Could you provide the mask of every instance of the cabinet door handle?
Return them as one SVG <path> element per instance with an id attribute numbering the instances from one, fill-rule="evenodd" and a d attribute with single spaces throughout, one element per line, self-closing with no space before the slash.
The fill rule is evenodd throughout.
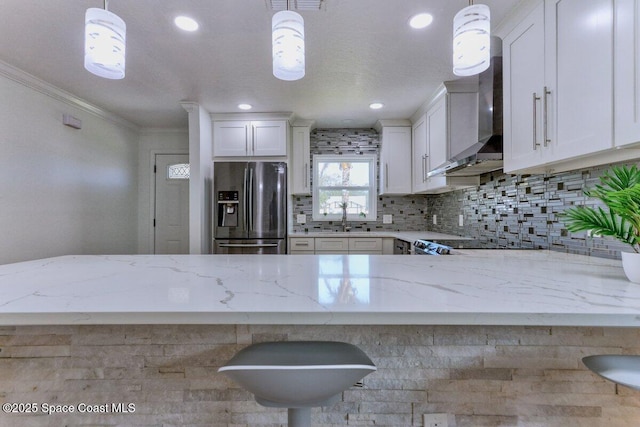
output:
<path id="1" fill-rule="evenodd" d="M 551 141 L 548 137 L 548 96 L 552 93 L 545 85 L 544 89 L 543 110 L 543 133 L 544 145 L 546 148 Z"/>
<path id="2" fill-rule="evenodd" d="M 248 155 L 252 154 L 249 151 L 249 140 L 251 133 L 250 134 L 251 130 L 249 127 L 251 125 L 245 125 L 245 153 Z"/>
<path id="3" fill-rule="evenodd" d="M 428 155 L 425 154 L 423 164 L 424 162 L 423 169 L 423 182 L 427 182 L 428 181 L 427 172 L 428 165 L 427 164 Z"/>
<path id="4" fill-rule="evenodd" d="M 533 104 L 533 150 L 535 151 L 540 144 L 537 141 L 537 103 L 540 99 L 541 98 L 537 96 L 536 92 L 533 92 L 533 96 L 532 100 Z"/>
<path id="5" fill-rule="evenodd" d="M 303 175 L 303 188 L 307 189 L 309 187 L 308 170 L 308 163 L 306 163 L 304 164 Z"/>
<path id="6" fill-rule="evenodd" d="M 389 170 L 388 163 L 385 163 L 385 187 L 388 191 L 389 185 Z"/>
<path id="7" fill-rule="evenodd" d="M 255 144 L 256 134 L 256 130 L 255 126 L 252 125 L 251 146 L 252 155 L 255 155 Z"/>

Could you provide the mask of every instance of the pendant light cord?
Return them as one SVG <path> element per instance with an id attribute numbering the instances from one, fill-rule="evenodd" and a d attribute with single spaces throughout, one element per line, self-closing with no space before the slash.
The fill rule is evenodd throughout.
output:
<path id="1" fill-rule="evenodd" d="M 104 10 L 108 10 L 108 0 L 104 0 Z"/>

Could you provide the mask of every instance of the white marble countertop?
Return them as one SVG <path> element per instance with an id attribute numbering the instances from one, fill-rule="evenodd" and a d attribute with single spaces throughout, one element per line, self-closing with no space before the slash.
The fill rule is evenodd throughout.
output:
<path id="1" fill-rule="evenodd" d="M 440 233 L 429 231 L 374 231 L 370 232 L 362 231 L 336 232 L 327 231 L 325 232 L 295 232 L 289 233 L 288 237 L 370 237 L 397 238 L 405 241 L 412 242 L 419 239 L 432 240 L 470 240 L 471 238 L 467 237 Z"/>
<path id="2" fill-rule="evenodd" d="M 627 281 L 618 261 L 546 251 L 492 250 L 464 250 L 450 256 L 388 255 L 150 255 L 66 256 L 0 266 L 0 325 L 41 324 L 315 324 L 475 324 L 614 326 L 640 326 L 640 285 Z"/>

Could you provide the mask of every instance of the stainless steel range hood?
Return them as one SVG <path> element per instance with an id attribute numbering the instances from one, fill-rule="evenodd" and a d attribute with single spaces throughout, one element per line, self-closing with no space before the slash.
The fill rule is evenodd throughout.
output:
<path id="1" fill-rule="evenodd" d="M 452 153 L 451 158 L 444 164 L 429 172 L 427 176 L 431 177 L 445 174 L 447 176 L 475 176 L 501 169 L 503 165 L 503 119 L 502 74 L 502 56 L 493 56 L 490 67 L 479 75 L 479 88 L 478 99 L 479 116 L 478 131 L 478 142 L 459 153 Z"/>

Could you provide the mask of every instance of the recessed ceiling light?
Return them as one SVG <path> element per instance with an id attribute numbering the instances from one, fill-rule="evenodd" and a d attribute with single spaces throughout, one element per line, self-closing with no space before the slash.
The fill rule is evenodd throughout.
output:
<path id="1" fill-rule="evenodd" d="M 242 110 L 248 110 L 252 109 L 252 105 L 244 103 L 241 103 L 240 105 L 239 103 L 237 107 Z"/>
<path id="2" fill-rule="evenodd" d="M 383 108 L 384 104 L 377 102 L 376 102 L 369 105 L 370 108 L 375 110 Z"/>
<path id="3" fill-rule="evenodd" d="M 179 16 L 174 19 L 174 21 L 175 25 L 182 30 L 191 32 L 195 31 L 199 28 L 199 24 L 193 19 L 185 16 Z"/>
<path id="4" fill-rule="evenodd" d="M 433 15 L 426 13 L 421 13 L 416 15 L 415 15 L 410 19 L 409 24 L 412 28 L 416 29 L 420 29 L 424 28 L 428 26 L 432 23 L 433 19 Z"/>

